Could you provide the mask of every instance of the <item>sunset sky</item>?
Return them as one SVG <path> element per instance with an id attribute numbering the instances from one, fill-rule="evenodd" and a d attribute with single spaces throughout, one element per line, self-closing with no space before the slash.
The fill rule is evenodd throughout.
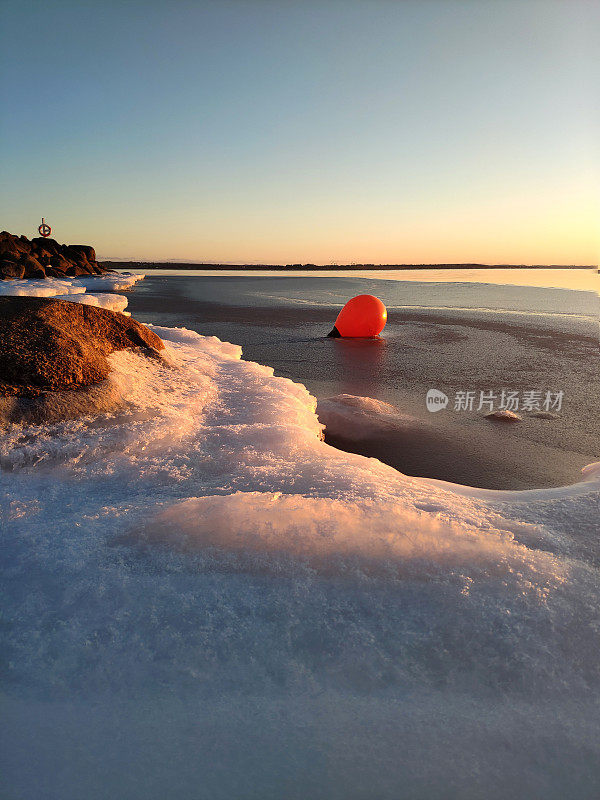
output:
<path id="1" fill-rule="evenodd" d="M 280 263 L 303 262 L 435 263 L 446 262 L 594 264 L 599 253 L 600 3 L 545 0 L 419 0 L 246 0 L 210 2 L 85 2 L 4 2 L 0 10 L 3 111 L 1 117 L 1 229 L 33 236 L 43 214 L 59 241 L 93 243 L 100 258 Z"/>

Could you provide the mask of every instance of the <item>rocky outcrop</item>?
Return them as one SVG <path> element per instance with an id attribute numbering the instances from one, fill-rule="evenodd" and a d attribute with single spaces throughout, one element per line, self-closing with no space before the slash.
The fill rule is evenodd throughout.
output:
<path id="1" fill-rule="evenodd" d="M 96 407 L 109 399 L 96 390 L 108 376 L 110 369 L 106 357 L 114 351 L 136 348 L 155 358 L 164 347 L 162 340 L 145 326 L 124 315 L 96 307 L 48 298 L 18 297 L 0 297 L 0 421 L 41 421 L 43 408 L 64 407 L 76 408 L 82 414 L 91 404 Z M 91 394 L 78 396 L 81 390 L 91 390 Z"/>
<path id="2" fill-rule="evenodd" d="M 73 277 L 105 273 L 106 268 L 97 263 L 94 248 L 87 245 L 73 245 L 59 244 L 55 239 L 39 237 L 30 240 L 23 236 L 17 236 L 3 230 L 0 234 L 0 279 L 59 277 Z"/>

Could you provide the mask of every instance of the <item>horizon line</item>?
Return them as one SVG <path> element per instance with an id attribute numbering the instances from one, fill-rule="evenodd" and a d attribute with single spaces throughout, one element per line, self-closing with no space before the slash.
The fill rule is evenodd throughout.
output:
<path id="1" fill-rule="evenodd" d="M 271 268 L 290 269 L 408 269 L 467 267 L 488 269 L 501 268 L 526 269 L 591 269 L 600 270 L 600 265 L 596 264 L 522 264 L 510 263 L 490 264 L 479 262 L 442 262 L 396 263 L 378 264 L 367 262 L 333 263 L 323 264 L 297 262 L 284 264 L 280 263 L 250 262 L 233 261 L 229 262 L 212 262 L 178 259 L 157 260 L 139 259 L 120 259 L 112 257 L 97 257 L 98 263 L 119 264 L 165 265 L 176 267 L 205 267 L 209 268 L 218 267 L 228 268 L 237 267 L 267 269 Z"/>

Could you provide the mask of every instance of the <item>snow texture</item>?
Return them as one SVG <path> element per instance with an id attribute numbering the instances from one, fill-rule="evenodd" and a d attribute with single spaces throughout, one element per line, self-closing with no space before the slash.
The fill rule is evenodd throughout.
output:
<path id="1" fill-rule="evenodd" d="M 49 297 L 96 306 L 115 311 L 124 312 L 128 302 L 126 297 L 116 295 L 111 293 L 127 290 L 133 287 L 136 282 L 144 278 L 144 274 L 122 273 L 106 273 L 108 274 L 80 278 L 60 279 L 53 278 L 16 280 L 0 280 L 0 296 L 20 296 Z"/>
<path id="2" fill-rule="evenodd" d="M 3 602 L 4 702 L 0 764 L 8 795 L 23 798 L 228 798 L 593 797 L 600 776 L 598 703 L 600 630 L 597 529 L 600 465 L 589 466 L 575 486 L 522 492 L 489 491 L 405 476 L 376 460 L 336 450 L 324 443 L 314 397 L 302 386 L 242 358 L 240 347 L 184 330 L 151 326 L 167 345 L 165 359 L 156 362 L 129 351 L 111 354 L 111 381 L 128 403 L 117 413 L 28 428 L 15 425 L 5 431 L 0 443 L 0 487 L 5 597 Z M 366 398 L 361 405 L 372 415 L 393 413 Z"/>

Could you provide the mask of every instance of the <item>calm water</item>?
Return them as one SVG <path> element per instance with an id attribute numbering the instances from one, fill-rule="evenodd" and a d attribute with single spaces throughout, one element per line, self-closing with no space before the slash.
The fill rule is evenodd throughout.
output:
<path id="1" fill-rule="evenodd" d="M 597 277 L 593 270 L 432 270 L 392 276 L 321 274 L 284 275 L 280 274 L 152 273 L 130 293 L 129 309 L 139 320 L 189 328 L 242 345 L 245 358 L 272 366 L 276 373 L 305 384 L 319 400 L 345 393 L 384 401 L 421 422 L 417 430 L 382 428 L 357 442 L 352 430 L 329 440 L 337 446 L 380 458 L 404 472 L 492 488 L 522 488 L 570 483 L 577 479 L 580 468 L 598 457 L 597 389 L 598 297 L 592 288 Z M 477 407 L 480 391 L 501 395 L 502 390 L 563 392 L 562 405 L 555 420 L 525 414 L 523 421 L 514 425 L 490 422 Z M 334 340 L 326 338 L 340 307 L 354 294 L 374 293 L 388 305 L 388 324 L 380 340 Z M 425 394 L 429 388 L 438 388 L 451 398 L 447 409 L 432 415 L 425 408 Z M 472 411 L 454 411 L 456 392 L 474 391 L 476 400 Z M 576 285 L 578 290 L 539 286 L 552 278 L 558 285 Z"/>

